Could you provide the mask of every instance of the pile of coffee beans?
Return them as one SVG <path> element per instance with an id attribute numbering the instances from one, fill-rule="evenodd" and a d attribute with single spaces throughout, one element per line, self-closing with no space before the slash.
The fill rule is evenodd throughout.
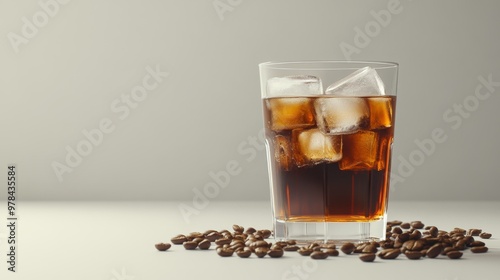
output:
<path id="1" fill-rule="evenodd" d="M 387 223 L 386 230 L 386 239 L 382 241 L 361 242 L 356 244 L 349 242 L 343 243 L 338 250 L 335 244 L 322 244 L 314 242 L 300 247 L 295 240 L 271 242 L 265 241 L 272 236 L 272 231 L 266 229 L 258 230 L 252 227 L 246 228 L 239 225 L 233 225 L 231 230 L 208 230 L 204 232 L 192 232 L 186 235 L 182 234 L 172 237 L 170 241 L 176 245 L 181 245 L 187 250 L 209 250 L 214 243 L 216 253 L 222 257 L 230 257 L 236 255 L 241 258 L 248 258 L 253 254 L 260 259 L 266 256 L 273 258 L 281 258 L 285 252 L 296 252 L 303 256 L 308 256 L 313 259 L 324 259 L 331 257 L 339 256 L 339 250 L 346 255 L 358 254 L 361 261 L 366 262 L 373 262 L 377 256 L 381 259 L 388 260 L 395 259 L 402 255 L 411 260 L 417 260 L 423 258 L 436 258 L 440 256 L 452 259 L 458 259 L 462 257 L 464 251 L 468 249 L 473 253 L 486 253 L 488 249 L 483 242 L 475 239 L 489 239 L 492 235 L 479 229 L 471 229 L 467 230 L 457 227 L 450 231 L 441 230 L 434 226 L 426 226 L 420 221 L 404 222 L 395 220 Z M 154 245 L 158 251 L 166 251 L 171 247 L 171 243 L 159 243 Z"/>

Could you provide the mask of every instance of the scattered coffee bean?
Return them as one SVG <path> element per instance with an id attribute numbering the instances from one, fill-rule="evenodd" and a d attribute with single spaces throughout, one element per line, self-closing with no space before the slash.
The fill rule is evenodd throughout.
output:
<path id="1" fill-rule="evenodd" d="M 389 221 L 388 220 L 387 225 L 392 226 L 398 226 L 402 224 L 403 222 L 399 220 L 392 220 L 394 221 Z"/>
<path id="2" fill-rule="evenodd" d="M 198 243 L 198 248 L 202 250 L 208 250 L 210 248 L 211 244 L 211 242 L 207 239 L 206 239 L 202 240 L 202 241 Z"/>
<path id="3" fill-rule="evenodd" d="M 375 259 L 376 258 L 376 254 L 372 253 L 362 253 L 364 254 L 360 254 L 359 259 L 364 262 L 373 262 Z"/>
<path id="4" fill-rule="evenodd" d="M 446 256 L 451 259 L 458 259 L 462 257 L 463 253 L 459 251 L 451 251 L 447 253 Z"/>
<path id="5" fill-rule="evenodd" d="M 353 243 L 349 242 L 346 243 L 345 243 L 341 246 L 340 250 L 345 254 L 349 254 L 353 253 L 354 249 L 355 249 L 355 245 Z"/>
<path id="6" fill-rule="evenodd" d="M 441 254 L 444 255 L 448 255 L 446 254 L 452 251 L 458 251 L 456 248 L 452 247 L 445 247 L 442 252 Z"/>
<path id="7" fill-rule="evenodd" d="M 376 246 L 371 244 L 370 244 L 366 246 L 362 249 L 362 251 L 360 252 L 365 253 L 371 253 L 375 254 L 378 250 Z"/>
<path id="8" fill-rule="evenodd" d="M 407 258 L 413 260 L 420 259 L 422 257 L 422 253 L 419 251 L 407 251 L 404 253 Z"/>
<path id="9" fill-rule="evenodd" d="M 193 241 L 187 241 L 183 243 L 184 248 L 187 250 L 193 250 L 197 248 L 198 244 L 197 242 Z"/>
<path id="10" fill-rule="evenodd" d="M 243 227 L 235 224 L 235 225 L 232 226 L 232 227 L 234 231 L 239 233 L 243 233 L 244 229 Z"/>
<path id="11" fill-rule="evenodd" d="M 484 253 L 488 251 L 488 247 L 484 246 L 476 246 L 471 248 L 471 252 L 476 253 Z"/>
<path id="12" fill-rule="evenodd" d="M 475 236 L 479 236 L 482 231 L 481 229 L 469 229 L 468 234 L 468 235 Z"/>
<path id="13" fill-rule="evenodd" d="M 205 238 L 209 240 L 210 242 L 214 242 L 218 239 L 222 238 L 222 236 L 219 232 L 213 231 L 215 232 L 211 232 L 205 235 Z"/>
<path id="14" fill-rule="evenodd" d="M 171 244 L 169 243 L 157 243 L 159 244 L 155 244 L 155 248 L 160 251 L 164 251 L 168 250 L 171 246 Z"/>
<path id="15" fill-rule="evenodd" d="M 241 258 L 246 258 L 251 257 L 249 256 L 253 253 L 252 252 L 249 247 L 243 247 L 245 248 L 241 248 L 236 251 L 237 256 Z"/>
<path id="16" fill-rule="evenodd" d="M 171 242 L 174 244 L 178 245 L 182 244 L 187 241 L 187 237 L 185 235 L 181 234 L 180 234 L 176 236 L 172 238 L 171 237 Z"/>
<path id="17" fill-rule="evenodd" d="M 268 248 L 266 247 L 257 247 L 256 249 L 255 247 L 254 253 L 258 258 L 262 258 L 267 254 L 268 250 Z"/>
<path id="18" fill-rule="evenodd" d="M 406 223 L 403 223 L 399 226 L 403 229 L 410 229 L 411 226 L 410 223 L 404 222 Z"/>
<path id="19" fill-rule="evenodd" d="M 322 250 L 330 256 L 337 256 L 339 255 L 339 251 L 335 249 L 328 248 L 326 249 Z"/>
<path id="20" fill-rule="evenodd" d="M 284 252 L 282 249 L 272 249 L 267 252 L 267 254 L 272 258 L 279 258 L 283 256 Z"/>
<path id="21" fill-rule="evenodd" d="M 422 229 L 424 228 L 424 224 L 420 221 L 412 221 L 410 224 L 412 228 L 417 229 Z"/>
<path id="22" fill-rule="evenodd" d="M 310 256 L 313 251 L 313 249 L 304 247 L 303 247 L 296 251 L 301 255 L 304 256 Z"/>
<path id="23" fill-rule="evenodd" d="M 232 256 L 234 252 L 233 250 L 229 248 L 225 248 L 221 247 L 222 248 L 217 248 L 216 251 L 219 256 L 224 257 L 228 257 Z"/>
<path id="24" fill-rule="evenodd" d="M 221 237 L 223 238 L 220 238 L 216 240 L 215 239 L 215 244 L 218 245 L 230 244 L 231 243 L 231 239 L 230 239 L 226 237 Z"/>
<path id="25" fill-rule="evenodd" d="M 483 232 L 478 236 L 481 237 L 483 239 L 487 239 L 491 238 L 492 234 L 490 233 Z"/>
<path id="26" fill-rule="evenodd" d="M 246 234 L 252 234 L 256 232 L 256 229 L 252 227 L 248 227 L 245 231 Z"/>
<path id="27" fill-rule="evenodd" d="M 378 256 L 382 259 L 394 259 L 398 257 L 401 253 L 401 250 L 397 249 L 384 249 L 378 253 Z"/>
<path id="28" fill-rule="evenodd" d="M 440 244 L 436 244 L 432 246 L 427 250 L 426 255 L 429 258 L 434 258 L 438 256 L 443 250 L 443 246 Z"/>
<path id="29" fill-rule="evenodd" d="M 478 247 L 485 246 L 485 243 L 481 241 L 474 241 L 470 243 L 469 246 L 470 247 Z"/>
<path id="30" fill-rule="evenodd" d="M 326 259 L 328 256 L 328 254 L 322 251 L 315 251 L 311 253 L 310 256 L 313 259 Z"/>
<path id="31" fill-rule="evenodd" d="M 282 250 L 287 251 L 295 251 L 299 250 L 299 247 L 296 245 L 288 245 L 282 248 L 284 249 Z"/>

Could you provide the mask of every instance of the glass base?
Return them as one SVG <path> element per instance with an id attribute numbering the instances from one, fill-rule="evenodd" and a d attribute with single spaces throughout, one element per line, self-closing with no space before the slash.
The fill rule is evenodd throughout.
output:
<path id="1" fill-rule="evenodd" d="M 376 241 L 385 240 L 386 230 L 386 215 L 379 220 L 364 222 L 293 222 L 276 220 L 274 226 L 274 236 L 277 241 L 283 241 L 294 240 L 300 244 L 304 244 L 313 242 L 324 243 L 342 244 L 346 242 L 351 242 L 356 243 L 370 241 Z"/>

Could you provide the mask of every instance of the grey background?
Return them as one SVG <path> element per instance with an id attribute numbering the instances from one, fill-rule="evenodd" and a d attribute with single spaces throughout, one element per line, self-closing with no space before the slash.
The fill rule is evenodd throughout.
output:
<path id="1" fill-rule="evenodd" d="M 191 200 L 195 192 L 215 181 L 208 173 L 224 170 L 229 162 L 237 163 L 241 171 L 211 200 L 269 198 L 266 159 L 259 142 L 252 142 L 262 127 L 258 63 L 271 60 L 302 60 L 343 59 L 397 61 L 400 65 L 396 133 L 393 168 L 396 175 L 403 159 L 409 160 L 418 148 L 414 141 L 429 138 L 434 128 L 442 129 L 447 138 L 409 172 L 404 173 L 404 182 L 393 183 L 390 199 L 442 199 L 447 200 L 500 199 L 498 179 L 500 86 L 464 117 L 458 117 L 462 124 L 455 130 L 458 113 L 452 112 L 454 121 L 444 119 L 443 114 L 465 100 L 471 101 L 481 76 L 500 83 L 499 1 L 400 1 L 397 13 L 382 25 L 373 17 L 395 1 L 251 1 L 247 0 L 163 1 L 77 1 L 57 5 L 60 9 L 16 52 L 7 35 L 11 32 L 21 35 L 25 16 L 30 22 L 42 9 L 38 1 L 1 1 L 0 6 L 0 115 L 0 182 L 6 182 L 7 165 L 15 162 L 19 171 L 18 200 L 97 200 L 174 199 Z M 63 174 L 63 182 L 59 181 L 52 167 L 53 162 L 64 163 L 68 146 L 74 149 L 84 138 L 82 131 L 96 129 L 102 119 L 110 119 L 115 127 L 71 172 Z M 142 83 L 148 66 L 154 69 L 158 66 L 168 76 L 122 121 L 110 105 Z M 367 26 L 372 35 L 363 47 L 354 41 Z M 346 57 L 340 46 L 347 44 L 358 48 L 358 52 Z M 230 8 L 220 15 L 214 7 L 221 2 Z M 5 199 L 7 191 L 0 191 L 0 198 Z"/>

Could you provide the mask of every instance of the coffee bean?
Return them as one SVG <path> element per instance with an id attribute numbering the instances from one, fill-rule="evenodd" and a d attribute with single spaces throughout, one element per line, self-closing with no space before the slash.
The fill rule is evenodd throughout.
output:
<path id="1" fill-rule="evenodd" d="M 366 246 L 362 249 L 362 251 L 360 252 L 365 253 L 373 253 L 373 254 L 377 252 L 378 250 L 376 246 L 371 244 L 370 244 Z"/>
<path id="2" fill-rule="evenodd" d="M 470 244 L 475 241 L 473 237 L 469 235 L 466 236 L 462 239 L 465 243 L 465 245 L 470 247 Z"/>
<path id="3" fill-rule="evenodd" d="M 380 242 L 380 246 L 384 249 L 393 248 L 394 246 L 394 241 L 390 240 L 384 240 Z"/>
<path id="4" fill-rule="evenodd" d="M 335 249 L 329 248 L 322 250 L 330 256 L 337 256 L 339 255 L 339 251 Z"/>
<path id="5" fill-rule="evenodd" d="M 413 260 L 420 259 L 422 257 L 422 253 L 419 251 L 407 251 L 404 253 L 407 258 Z"/>
<path id="6" fill-rule="evenodd" d="M 492 234 L 490 233 L 483 232 L 478 236 L 481 237 L 483 239 L 487 239 L 491 238 Z"/>
<path id="7" fill-rule="evenodd" d="M 229 257 L 233 255 L 234 251 L 232 249 L 228 248 L 217 248 L 216 251 L 219 256 L 224 257 Z"/>
<path id="8" fill-rule="evenodd" d="M 187 250 L 193 250 L 197 248 L 198 244 L 197 242 L 193 241 L 187 241 L 183 243 L 184 248 Z"/>
<path id="9" fill-rule="evenodd" d="M 255 247 L 254 253 L 258 258 L 262 258 L 267 254 L 268 250 L 268 248 L 266 247 L 257 247 L 256 249 Z"/>
<path id="10" fill-rule="evenodd" d="M 432 246 L 427 250 L 426 255 L 429 258 L 434 258 L 438 256 L 443 250 L 443 246 L 440 244 L 436 244 Z"/>
<path id="11" fill-rule="evenodd" d="M 283 256 L 284 252 L 282 249 L 272 249 L 267 252 L 267 254 L 272 258 L 279 258 Z"/>
<path id="12" fill-rule="evenodd" d="M 160 251 L 164 251 L 168 250 L 171 246 L 171 244 L 169 243 L 157 243 L 159 244 L 155 244 L 155 248 Z"/>
<path id="13" fill-rule="evenodd" d="M 295 245 L 288 245 L 282 248 L 284 249 L 282 250 L 287 251 L 295 251 L 299 250 L 299 247 Z"/>
<path id="14" fill-rule="evenodd" d="M 403 233 L 403 231 L 400 227 L 396 227 L 392 229 L 392 233 L 399 234 Z"/>
<path id="15" fill-rule="evenodd" d="M 471 248 L 471 252 L 476 253 L 484 253 L 488 251 L 488 247 L 484 246 L 476 246 Z"/>
<path id="16" fill-rule="evenodd" d="M 298 253 L 303 256 L 307 256 L 311 255 L 311 254 L 313 251 L 313 249 L 304 247 L 302 247 L 298 250 L 297 251 Z"/>
<path id="17" fill-rule="evenodd" d="M 448 253 L 454 251 L 458 251 L 456 248 L 452 247 L 445 247 L 442 252 L 441 254 L 443 255 L 447 255 Z"/>
<path id="18" fill-rule="evenodd" d="M 389 221 L 388 220 L 387 225 L 393 226 L 397 226 L 402 224 L 403 222 L 399 220 L 392 220 L 394 221 Z"/>
<path id="19" fill-rule="evenodd" d="M 277 245 L 283 248 L 289 245 L 286 241 L 279 241 L 274 244 Z"/>
<path id="20" fill-rule="evenodd" d="M 262 230 L 261 230 L 263 238 L 265 239 L 269 238 L 272 234 L 273 233 L 269 230 L 266 229 Z"/>
<path id="21" fill-rule="evenodd" d="M 320 247 L 327 249 L 336 249 L 336 245 L 334 244 L 324 244 Z"/>
<path id="22" fill-rule="evenodd" d="M 457 249 L 458 250 L 464 250 L 466 247 L 466 241 L 463 239 L 458 240 L 456 243 L 455 243 L 453 247 Z"/>
<path id="23" fill-rule="evenodd" d="M 198 243 L 198 248 L 202 250 L 208 250 L 210 248 L 211 244 L 211 242 L 207 239 L 206 239 L 202 240 L 202 241 Z"/>
<path id="24" fill-rule="evenodd" d="M 398 249 L 384 249 L 378 253 L 378 256 L 383 259 L 394 259 L 398 257 L 401 253 L 402 252 Z"/>
<path id="25" fill-rule="evenodd" d="M 203 233 L 199 232 L 191 232 L 190 234 L 186 236 L 187 238 L 193 240 L 191 239 L 199 238 L 203 238 L 203 236 L 204 238 Z"/>
<path id="26" fill-rule="evenodd" d="M 485 243 L 481 241 L 474 241 L 470 243 L 469 246 L 470 247 L 478 247 L 485 246 Z"/>
<path id="27" fill-rule="evenodd" d="M 364 254 L 360 254 L 359 259 L 364 262 L 373 262 L 375 259 L 376 258 L 376 254 L 372 253 L 362 253 Z"/>
<path id="28" fill-rule="evenodd" d="M 219 232 L 213 231 L 215 232 L 211 232 L 205 235 L 205 238 L 209 240 L 210 242 L 214 242 L 218 239 L 222 238 L 222 236 Z"/>
<path id="29" fill-rule="evenodd" d="M 458 259 L 462 257 L 463 253 L 459 251 L 451 251 L 447 253 L 446 256 L 451 259 Z"/>
<path id="30" fill-rule="evenodd" d="M 419 230 L 415 230 L 410 234 L 409 238 L 413 240 L 417 240 L 421 238 L 422 236 L 421 232 Z"/>
<path id="31" fill-rule="evenodd" d="M 308 248 L 314 249 L 313 248 L 317 247 L 321 247 L 322 246 L 318 243 L 314 242 L 310 244 L 309 243 Z"/>
<path id="32" fill-rule="evenodd" d="M 174 244 L 178 245 L 182 244 L 187 241 L 187 237 L 185 235 L 181 234 L 180 234 L 176 236 L 172 238 L 171 237 L 171 242 Z"/>
<path id="33" fill-rule="evenodd" d="M 420 221 L 412 221 L 410 224 L 412 228 L 417 229 L 422 229 L 424 228 L 424 224 Z"/>
<path id="34" fill-rule="evenodd" d="M 449 233 L 460 233 L 465 235 L 466 231 L 465 229 L 457 227 L 456 227 Z"/>
<path id="35" fill-rule="evenodd" d="M 235 251 L 238 257 L 242 258 L 246 258 L 251 257 L 249 256 L 253 253 L 252 252 L 249 247 L 243 247 L 245 248 L 241 248 L 236 251 Z"/>
<path id="36" fill-rule="evenodd" d="M 346 242 L 348 243 L 344 243 L 341 247 L 340 250 L 345 254 L 350 254 L 354 251 L 355 247 L 356 246 L 352 243 L 350 242 Z"/>
<path id="37" fill-rule="evenodd" d="M 322 251 L 315 251 L 311 253 L 310 256 L 313 259 L 326 259 L 328 256 L 328 254 Z"/>
<path id="38" fill-rule="evenodd" d="M 252 234 L 256 232 L 256 229 L 252 227 L 248 227 L 245 231 L 246 234 Z"/>
<path id="39" fill-rule="evenodd" d="M 210 234 L 214 232 L 218 232 L 215 230 L 205 230 L 207 231 L 203 232 L 203 236 L 206 237 Z"/>
<path id="40" fill-rule="evenodd" d="M 191 240 L 192 241 L 198 243 L 199 243 L 205 239 L 201 237 L 198 237 Z"/>
<path id="41" fill-rule="evenodd" d="M 234 232 L 243 233 L 244 229 L 243 227 L 235 224 L 235 225 L 232 226 L 232 227 L 234 231 Z"/>
<path id="42" fill-rule="evenodd" d="M 410 223 L 404 222 L 406 223 L 403 223 L 399 226 L 403 229 L 410 229 L 411 226 Z"/>
<path id="43" fill-rule="evenodd" d="M 469 229 L 468 234 L 468 235 L 475 236 L 479 236 L 482 231 L 481 229 Z"/>
<path id="44" fill-rule="evenodd" d="M 230 244 L 231 243 L 231 239 L 230 239 L 226 237 L 221 237 L 223 238 L 220 238 L 216 240 L 215 239 L 215 244 L 218 245 Z"/>

